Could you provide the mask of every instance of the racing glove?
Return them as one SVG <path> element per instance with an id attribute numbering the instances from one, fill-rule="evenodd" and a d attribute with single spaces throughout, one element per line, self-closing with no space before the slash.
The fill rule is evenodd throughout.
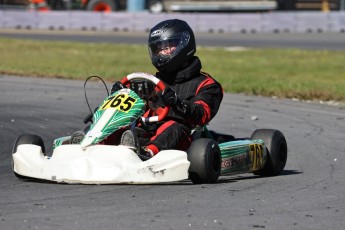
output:
<path id="1" fill-rule="evenodd" d="M 139 97 L 143 98 L 147 100 L 153 96 L 155 92 L 155 85 L 149 81 L 145 80 L 143 81 L 132 81 L 130 85 L 130 88 L 139 95 Z"/>
<path id="2" fill-rule="evenodd" d="M 172 107 L 176 110 L 175 111 L 181 115 L 185 116 L 190 117 L 191 115 L 190 103 L 188 101 L 184 100 L 182 100 L 178 99 L 174 107 Z"/>
<path id="3" fill-rule="evenodd" d="M 160 94 L 159 96 L 164 104 L 164 105 L 168 105 L 173 107 L 177 104 L 178 98 L 176 93 L 175 90 L 169 87 L 166 87 Z"/>
<path id="4" fill-rule="evenodd" d="M 159 95 L 160 98 L 163 103 L 172 107 L 175 111 L 181 115 L 188 116 L 190 115 L 190 104 L 189 102 L 185 100 L 181 100 L 177 95 L 174 89 L 170 88 L 171 87 L 166 87 Z"/>
<path id="5" fill-rule="evenodd" d="M 126 88 L 120 81 L 116 81 L 112 86 L 111 90 L 111 94 L 112 94 L 117 91 L 121 89 Z"/>

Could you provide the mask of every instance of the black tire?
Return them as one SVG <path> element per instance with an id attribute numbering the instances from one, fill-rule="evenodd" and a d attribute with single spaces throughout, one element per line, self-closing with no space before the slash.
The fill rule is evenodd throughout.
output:
<path id="1" fill-rule="evenodd" d="M 86 9 L 89 11 L 105 12 L 116 11 L 118 7 L 117 6 L 114 0 L 90 0 L 88 4 L 87 5 Z"/>
<path id="2" fill-rule="evenodd" d="M 31 144 L 40 146 L 42 148 L 42 152 L 45 153 L 45 148 L 43 140 L 40 136 L 31 134 L 22 134 L 16 139 L 12 150 L 12 154 L 14 154 L 17 150 L 18 146 L 22 144 Z"/>
<path id="3" fill-rule="evenodd" d="M 15 140 L 12 151 L 12 154 L 16 153 L 17 151 L 18 146 L 22 144 L 32 144 L 37 145 L 41 147 L 43 153 L 45 153 L 45 148 L 44 143 L 41 137 L 36 135 L 30 134 L 22 134 Z M 15 172 L 14 173 L 17 178 L 23 179 L 27 179 L 30 177 L 27 177 L 20 175 Z M 13 166 L 13 161 L 12 163 L 12 168 Z"/>
<path id="4" fill-rule="evenodd" d="M 251 137 L 252 140 L 257 139 L 262 139 L 265 143 L 267 151 L 267 157 L 266 162 L 263 168 L 257 171 L 252 172 L 256 175 L 265 176 L 275 176 L 280 174 L 283 170 L 286 164 L 287 158 L 287 152 L 288 152 L 286 140 L 284 136 L 280 131 L 272 129 L 259 129 L 254 131 Z"/>
<path id="5" fill-rule="evenodd" d="M 187 152 L 188 156 L 188 160 L 189 160 L 191 164 L 189 170 L 189 177 L 194 184 L 211 183 L 216 183 L 221 172 L 221 153 L 218 145 L 216 141 L 209 139 L 201 138 L 193 142 Z"/>

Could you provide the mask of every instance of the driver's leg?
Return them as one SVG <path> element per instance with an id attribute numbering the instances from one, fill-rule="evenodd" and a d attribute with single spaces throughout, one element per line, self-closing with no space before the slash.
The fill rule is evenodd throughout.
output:
<path id="1" fill-rule="evenodd" d="M 190 133 L 191 131 L 189 127 L 185 125 L 180 124 L 175 121 L 170 120 L 161 125 L 157 130 L 155 134 L 151 139 L 146 148 L 151 151 L 155 156 L 159 151 L 164 150 L 170 149 L 187 150 L 191 143 Z"/>

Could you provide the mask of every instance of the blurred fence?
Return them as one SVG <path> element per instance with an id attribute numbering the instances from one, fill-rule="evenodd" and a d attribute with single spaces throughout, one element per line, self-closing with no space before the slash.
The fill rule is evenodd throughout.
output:
<path id="1" fill-rule="evenodd" d="M 345 12 L 331 12 L 327 13 L 317 12 L 276 12 L 262 13 L 228 14 L 223 13 L 213 14 L 198 13 L 188 14 L 184 13 L 162 14 L 152 14 L 148 12 L 132 13 L 125 12 L 103 13 L 99 13 L 79 11 L 34 12 L 12 11 L 0 11 L 0 28 L 17 29 L 61 30 L 113 31 L 123 31 L 146 32 L 159 21 L 171 18 L 178 18 L 187 21 L 196 32 L 229 33 L 261 33 L 265 32 L 284 33 L 311 33 L 336 32 L 345 33 Z"/>

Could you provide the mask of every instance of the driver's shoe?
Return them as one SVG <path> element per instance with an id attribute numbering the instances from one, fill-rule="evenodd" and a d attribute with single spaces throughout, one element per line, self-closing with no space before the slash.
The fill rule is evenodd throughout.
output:
<path id="1" fill-rule="evenodd" d="M 78 131 L 74 132 L 71 136 L 69 143 L 72 144 L 80 144 L 84 137 L 85 137 L 85 133 L 82 131 Z"/>
<path id="2" fill-rule="evenodd" d="M 139 158 L 144 161 L 149 159 L 153 157 L 154 156 L 153 152 L 149 149 L 145 147 L 142 148 L 141 147 L 138 153 Z"/>
<path id="3" fill-rule="evenodd" d="M 137 148 L 134 134 L 133 133 L 131 130 L 127 130 L 122 134 L 120 142 L 120 145 L 124 145 L 125 146 Z"/>
<path id="4" fill-rule="evenodd" d="M 138 145 L 139 145 L 139 143 L 135 135 L 132 130 L 127 130 L 123 132 L 123 133 L 120 140 L 120 145 L 123 145 L 134 149 L 137 153 L 140 159 L 144 161 L 149 159 L 154 156 L 153 152 L 149 149 L 145 147 L 140 148 Z"/>

